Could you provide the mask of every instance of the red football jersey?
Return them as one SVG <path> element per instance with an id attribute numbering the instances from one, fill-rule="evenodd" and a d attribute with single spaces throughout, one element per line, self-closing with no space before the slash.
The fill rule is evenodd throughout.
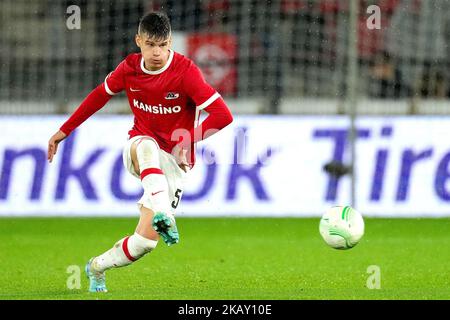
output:
<path id="1" fill-rule="evenodd" d="M 129 133 L 130 138 L 137 135 L 146 135 L 154 138 L 163 150 L 170 153 L 179 139 L 173 132 L 178 129 L 184 129 L 190 132 L 197 124 L 200 111 L 213 103 L 220 95 L 205 81 L 199 68 L 189 59 L 171 50 L 166 66 L 156 71 L 145 70 L 143 56 L 137 53 L 128 55 L 106 78 L 103 85 L 108 94 L 114 95 L 125 89 L 129 101 L 130 107 L 134 115 L 134 124 Z"/>
<path id="2" fill-rule="evenodd" d="M 188 158 L 190 165 L 194 166 L 195 158 L 194 143 L 208 137 L 231 123 L 233 119 L 232 114 L 219 94 L 209 85 L 205 81 L 198 67 L 189 59 L 171 50 L 168 61 L 164 67 L 156 71 L 145 70 L 142 54 L 132 54 L 120 63 L 116 69 L 107 76 L 104 82 L 93 90 L 83 101 L 77 109 L 59 129 L 68 135 L 107 103 L 111 97 L 121 91 L 126 90 L 131 109 L 134 114 L 134 124 L 129 133 L 130 138 L 137 135 L 146 135 L 154 138 L 162 150 L 171 154 L 173 147 L 177 144 L 189 151 Z M 198 122 L 200 111 L 204 109 L 209 115 L 200 125 Z"/>

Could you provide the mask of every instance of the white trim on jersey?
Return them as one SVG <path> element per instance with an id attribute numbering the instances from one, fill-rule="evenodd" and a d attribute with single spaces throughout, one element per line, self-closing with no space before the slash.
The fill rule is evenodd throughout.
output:
<path id="1" fill-rule="evenodd" d="M 201 110 L 205 109 L 207 107 L 212 104 L 215 100 L 221 96 L 218 92 L 215 92 L 212 96 L 203 103 L 200 105 L 196 107 L 194 125 L 194 127 L 197 127 L 199 124 L 199 119 L 201 112 Z"/>
<path id="2" fill-rule="evenodd" d="M 106 92 L 110 95 L 115 95 L 118 94 L 113 92 L 113 90 L 112 92 L 108 86 L 107 81 L 106 81 L 109 76 L 112 73 L 109 73 L 105 78 L 104 82 L 105 86 L 105 88 Z"/>
<path id="3" fill-rule="evenodd" d="M 194 128 L 198 127 L 199 118 L 201 111 L 202 110 L 200 110 L 197 108 L 196 107 L 195 113 Z"/>
<path id="4" fill-rule="evenodd" d="M 212 103 L 218 98 L 220 97 L 220 94 L 217 92 L 215 92 L 212 96 L 200 105 L 196 107 L 197 109 L 202 110 L 209 106 Z"/>
<path id="5" fill-rule="evenodd" d="M 170 52 L 168 60 L 164 66 L 162 68 L 155 71 L 151 71 L 146 69 L 144 65 L 144 59 L 142 56 L 141 61 L 141 68 L 143 72 L 147 74 L 154 75 L 160 74 L 166 70 L 170 65 L 173 59 L 174 55 L 174 51 L 169 49 Z"/>

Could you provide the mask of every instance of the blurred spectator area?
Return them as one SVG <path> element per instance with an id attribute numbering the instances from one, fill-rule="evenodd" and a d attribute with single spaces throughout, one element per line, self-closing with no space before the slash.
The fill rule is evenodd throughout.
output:
<path id="1" fill-rule="evenodd" d="M 0 8 L 0 97 L 2 113 L 23 112 L 68 112 L 118 64 L 129 53 L 138 51 L 133 41 L 139 17 L 148 10 L 164 10 L 172 21 L 176 49 L 187 45 L 179 42 L 211 41 L 210 51 L 205 44 L 200 52 L 185 47 L 185 54 L 192 54 L 209 80 L 220 75 L 224 78 L 219 87 L 227 99 L 250 101 L 261 107 L 249 108 L 250 112 L 337 112 L 338 108 L 309 109 L 308 104 L 301 102 L 320 99 L 324 101 L 343 101 L 346 90 L 349 8 L 347 0 L 90 0 L 69 1 L 65 0 L 1 0 Z M 449 80 L 449 38 L 450 0 L 360 0 L 358 20 L 358 59 L 359 67 L 357 92 L 361 99 L 399 99 L 413 101 L 420 99 L 446 99 L 450 97 Z M 66 27 L 67 9 L 71 4 L 81 7 L 81 30 L 70 30 Z M 380 29 L 369 29 L 366 22 L 370 15 L 366 8 L 376 4 L 380 9 Z M 42 103 L 38 110 L 4 109 L 22 100 Z M 299 101 L 287 109 L 281 105 L 286 101 Z M 49 103 L 59 107 L 46 109 Z"/>

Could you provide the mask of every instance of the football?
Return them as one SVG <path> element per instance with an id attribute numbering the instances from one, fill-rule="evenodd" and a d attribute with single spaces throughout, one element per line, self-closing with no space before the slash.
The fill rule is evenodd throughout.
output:
<path id="1" fill-rule="evenodd" d="M 328 209 L 321 218 L 319 228 L 320 233 L 325 242 L 331 247 L 337 249 L 349 249 L 358 244 L 364 234 L 364 221 L 361 214 L 350 206 L 336 206 Z"/>

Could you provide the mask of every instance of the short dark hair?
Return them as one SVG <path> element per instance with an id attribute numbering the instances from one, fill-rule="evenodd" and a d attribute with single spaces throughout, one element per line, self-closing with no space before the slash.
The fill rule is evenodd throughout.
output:
<path id="1" fill-rule="evenodd" d="M 171 32 L 171 28 L 170 21 L 168 17 L 165 13 L 161 12 L 151 12 L 144 15 L 140 20 L 138 29 L 138 33 L 141 34 L 145 33 L 151 38 L 155 38 L 161 40 L 169 38 Z"/>

